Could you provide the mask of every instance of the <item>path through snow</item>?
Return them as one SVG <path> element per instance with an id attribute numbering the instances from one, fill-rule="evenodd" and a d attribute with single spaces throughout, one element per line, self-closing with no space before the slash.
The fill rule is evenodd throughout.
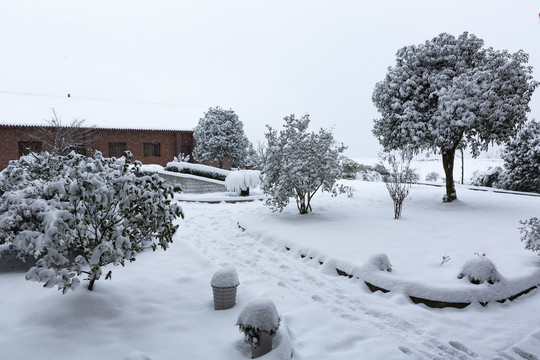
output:
<path id="1" fill-rule="evenodd" d="M 413 306 L 401 294 L 389 295 L 373 294 L 359 281 L 325 274 L 316 260 L 303 259 L 283 250 L 271 248 L 239 226 L 242 216 L 259 204 L 222 204 L 214 205 L 191 203 L 182 205 L 187 215 L 181 231 L 182 241 L 189 242 L 211 261 L 217 265 L 233 264 L 240 275 L 239 302 L 244 298 L 263 296 L 272 298 L 289 325 L 295 348 L 295 359 L 392 358 L 429 359 L 470 359 L 477 356 L 461 342 L 451 339 L 440 339 L 396 315 L 395 307 Z M 340 332 L 340 336 L 334 336 L 336 331 Z M 209 211 L 208 206 L 212 206 L 214 211 Z"/>

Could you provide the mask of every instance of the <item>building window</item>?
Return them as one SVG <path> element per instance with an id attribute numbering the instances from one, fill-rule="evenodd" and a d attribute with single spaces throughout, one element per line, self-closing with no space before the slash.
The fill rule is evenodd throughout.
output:
<path id="1" fill-rule="evenodd" d="M 160 143 L 144 143 L 143 146 L 143 152 L 145 157 L 159 157 L 161 156 L 160 151 Z"/>
<path id="2" fill-rule="evenodd" d="M 40 153 L 42 150 L 42 142 L 36 141 L 19 141 L 18 144 L 19 156 L 27 155 L 32 152 L 35 153 Z"/>
<path id="3" fill-rule="evenodd" d="M 181 145 L 181 152 L 184 156 L 187 155 L 191 155 L 192 151 L 192 146 L 190 145 Z"/>
<path id="4" fill-rule="evenodd" d="M 127 147 L 125 142 L 121 143 L 122 142 L 110 142 L 108 143 L 109 147 L 109 157 L 114 157 L 118 158 L 123 156 L 125 151 L 127 150 Z"/>

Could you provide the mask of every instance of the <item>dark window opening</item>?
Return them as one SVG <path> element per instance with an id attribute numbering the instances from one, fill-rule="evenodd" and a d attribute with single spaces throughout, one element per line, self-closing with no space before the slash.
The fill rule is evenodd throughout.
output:
<path id="1" fill-rule="evenodd" d="M 143 146 L 143 155 L 146 157 L 159 157 L 161 156 L 160 149 L 160 143 L 144 143 Z"/>
<path id="2" fill-rule="evenodd" d="M 40 153 L 42 150 L 42 142 L 34 141 L 19 141 L 18 144 L 19 156 L 27 155 L 32 152 L 35 153 Z"/>
<path id="3" fill-rule="evenodd" d="M 109 157 L 115 157 L 117 158 L 122 157 L 127 149 L 126 143 L 114 142 L 109 142 Z"/>

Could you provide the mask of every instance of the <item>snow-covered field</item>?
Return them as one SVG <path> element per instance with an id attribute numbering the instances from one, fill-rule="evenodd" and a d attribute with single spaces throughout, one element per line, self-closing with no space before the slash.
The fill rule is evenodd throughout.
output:
<path id="1" fill-rule="evenodd" d="M 169 250 L 141 253 L 133 264 L 113 268 L 112 281 L 99 280 L 93 293 L 82 287 L 65 295 L 24 280 L 24 272 L 0 272 L 0 324 L 0 359 L 120 359 L 140 350 L 153 360 L 182 359 L 250 359 L 249 348 L 235 324 L 240 312 L 246 304 L 259 297 L 272 298 L 282 318 L 279 343 L 283 351 L 273 351 L 260 359 L 285 359 L 283 346 L 289 339 L 294 351 L 294 359 L 494 359 L 540 359 L 540 290 L 534 290 L 510 302 L 491 302 L 485 307 L 475 303 L 463 309 L 435 309 L 413 304 L 405 294 L 408 285 L 420 285 L 447 293 L 491 288 L 488 284 L 474 285 L 456 278 L 464 261 L 485 253 L 510 285 L 514 279 L 534 279 L 540 268 L 540 257 L 524 248 L 520 240 L 518 220 L 540 215 L 540 197 L 473 191 L 466 186 L 457 186 L 458 200 L 448 204 L 441 201 L 445 189 L 415 184 L 403 206 L 403 219 L 393 220 L 392 204 L 383 183 L 348 181 L 355 189 L 354 197 L 331 198 L 328 194 L 318 194 L 313 200 L 313 214 L 299 215 L 293 203 L 281 213 L 273 213 L 260 201 L 218 204 L 182 202 L 186 216 Z M 380 275 L 404 287 L 388 293 L 371 292 L 361 280 L 337 275 L 332 266 L 338 265 L 353 273 L 363 267 L 371 255 L 387 253 L 394 271 Z M 236 306 L 228 310 L 214 311 L 210 281 L 215 271 L 226 265 L 233 265 L 241 278 Z M 226 194 L 214 194 L 213 198 L 228 199 Z M 441 266 L 443 255 L 451 259 Z M 255 192 L 254 199 L 262 197 Z"/>

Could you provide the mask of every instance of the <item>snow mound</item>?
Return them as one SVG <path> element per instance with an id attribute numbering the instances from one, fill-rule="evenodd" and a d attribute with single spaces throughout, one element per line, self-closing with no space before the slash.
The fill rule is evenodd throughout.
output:
<path id="1" fill-rule="evenodd" d="M 458 279 L 463 279 L 461 278 L 467 277 L 470 282 L 475 284 L 479 284 L 483 283 L 487 281 L 490 285 L 501 280 L 501 275 L 492 261 L 486 258 L 476 258 L 468 260 L 462 267 L 459 276 L 458 274 Z"/>
<path id="2" fill-rule="evenodd" d="M 391 272 L 392 270 L 392 265 L 389 260 L 388 256 L 385 254 L 379 254 L 372 256 L 368 261 L 369 263 L 376 266 L 379 270 L 384 271 Z"/>
<path id="3" fill-rule="evenodd" d="M 225 288 L 230 287 L 234 287 L 239 285 L 239 280 L 237 272 L 233 266 L 227 266 L 217 271 L 213 276 L 211 280 L 211 286 L 214 287 Z"/>
<path id="4" fill-rule="evenodd" d="M 147 355 L 139 351 L 133 351 L 126 357 L 122 360 L 152 360 Z"/>
<path id="5" fill-rule="evenodd" d="M 280 317 L 274 304 L 270 299 L 264 298 L 254 300 L 247 304 L 238 317 L 237 324 L 245 328 L 251 328 L 259 332 L 265 332 L 273 334 L 279 329 Z"/>

